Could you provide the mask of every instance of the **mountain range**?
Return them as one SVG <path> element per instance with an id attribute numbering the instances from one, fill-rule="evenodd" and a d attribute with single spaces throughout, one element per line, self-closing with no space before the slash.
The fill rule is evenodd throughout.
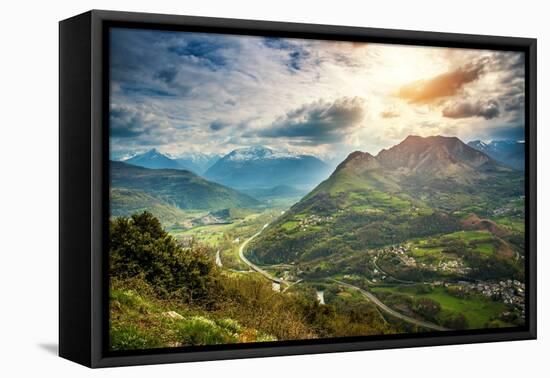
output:
<path id="1" fill-rule="evenodd" d="M 183 169 L 186 169 L 201 175 L 203 174 L 222 157 L 222 155 L 216 154 L 192 153 L 183 154 L 173 158 Z"/>
<path id="2" fill-rule="evenodd" d="M 175 169 L 188 170 L 198 174 L 202 174 L 222 156 L 215 154 L 191 153 L 180 155 L 176 157 L 171 157 L 153 148 L 145 153 L 138 154 L 130 158 L 122 161 L 126 163 L 150 169 Z"/>
<path id="3" fill-rule="evenodd" d="M 347 251 L 358 251 L 404 241 L 409 238 L 454 231 L 461 228 L 461 217 L 473 213 L 485 217 L 524 194 L 523 173 L 505 166 L 483 153 L 465 144 L 456 137 L 433 136 L 429 137 L 410 136 L 397 145 L 379 152 L 376 156 L 358 151 L 351 153 L 336 169 L 329 178 L 320 184 L 269 227 L 252 243 L 253 257 L 264 263 L 275 263 L 310 260 Z"/>
<path id="4" fill-rule="evenodd" d="M 328 176 L 331 170 L 323 161 L 314 156 L 275 150 L 261 145 L 233 150 L 226 155 L 191 153 L 173 157 L 153 149 L 125 160 L 124 163 L 151 169 L 172 169 L 187 170 L 202 176 L 207 179 L 239 190 L 258 191 L 262 192 L 259 198 L 267 191 L 276 197 L 282 195 L 286 195 L 292 192 L 297 193 L 306 193 Z"/>
<path id="5" fill-rule="evenodd" d="M 305 188 L 310 189 L 328 176 L 330 168 L 322 161 L 314 156 L 274 150 L 263 146 L 256 146 L 234 150 L 220 159 L 204 173 L 205 178 L 237 189 L 266 189 L 284 186 L 289 186 L 300 189 Z"/>
<path id="6" fill-rule="evenodd" d="M 111 183 L 111 189 L 119 189 L 118 194 L 124 194 L 120 189 L 131 190 L 125 193 L 135 195 L 140 192 L 152 197 L 161 204 L 174 206 L 180 209 L 199 209 L 212 210 L 237 207 L 250 207 L 258 205 L 258 201 L 249 196 L 219 184 L 211 182 L 187 170 L 171 169 L 150 169 L 136 166 L 122 162 L 111 161 L 110 165 Z"/>
<path id="7" fill-rule="evenodd" d="M 468 143 L 469 146 L 484 153 L 494 159 L 512 168 L 520 170 L 525 170 L 525 141 L 509 140 L 496 140 L 487 143 L 479 140 L 475 140 Z"/>
<path id="8" fill-rule="evenodd" d="M 138 154 L 124 161 L 124 163 L 151 169 L 183 169 L 178 162 L 161 153 L 157 149 L 152 149 L 142 154 Z"/>

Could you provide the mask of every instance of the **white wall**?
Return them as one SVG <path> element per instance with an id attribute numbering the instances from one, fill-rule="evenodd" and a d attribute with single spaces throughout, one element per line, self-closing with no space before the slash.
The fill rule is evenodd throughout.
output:
<path id="1" fill-rule="evenodd" d="M 2 2 L 0 91 L 2 102 L 0 113 L 0 162 L 1 166 L 0 245 L 0 373 L 3 377 L 54 375 L 73 377 L 81 376 L 160 377 L 178 376 L 257 377 L 353 377 L 360 376 L 383 377 L 516 377 L 531 373 L 539 377 L 548 372 L 549 328 L 544 315 L 548 316 L 548 300 L 544 300 L 549 282 L 550 268 L 547 256 L 550 242 L 547 234 L 550 223 L 545 215 L 550 211 L 549 198 L 541 196 L 550 189 L 546 163 L 550 164 L 549 137 L 546 112 L 548 81 L 548 48 L 550 29 L 544 1 L 451 1 L 390 0 L 368 1 L 320 1 L 279 0 L 275 1 L 213 0 L 182 1 L 144 0 L 81 0 L 69 2 L 7 1 Z M 57 197 L 58 193 L 57 146 L 57 87 L 58 21 L 91 8 L 318 23 L 454 32 L 535 37 L 539 39 L 539 203 L 539 341 L 381 351 L 127 368 L 92 371 L 56 357 L 53 352 L 57 342 Z"/>

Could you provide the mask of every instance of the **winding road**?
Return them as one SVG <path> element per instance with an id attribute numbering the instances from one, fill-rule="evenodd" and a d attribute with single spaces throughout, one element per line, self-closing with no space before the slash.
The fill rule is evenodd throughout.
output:
<path id="1" fill-rule="evenodd" d="M 406 284 L 416 284 L 420 282 L 418 282 L 408 281 L 399 279 L 393 276 L 381 269 L 377 263 L 378 256 L 375 256 L 372 261 L 374 266 L 378 271 L 395 281 L 398 282 Z"/>
<path id="2" fill-rule="evenodd" d="M 381 301 L 373 294 L 361 288 L 332 278 L 331 280 L 343 286 L 357 290 L 380 309 L 388 314 L 411 324 L 416 325 L 421 327 L 438 331 L 448 331 L 449 329 L 429 322 L 416 319 L 400 313 L 390 308 Z M 244 254 L 245 248 L 251 241 L 262 233 L 269 225 L 269 223 L 263 226 L 262 229 L 242 243 L 239 249 L 239 258 L 251 269 L 259 273 L 269 280 L 277 284 L 290 284 L 283 279 L 275 277 L 246 258 Z M 296 284 L 302 281 L 302 279 L 290 285 Z"/>
<path id="3" fill-rule="evenodd" d="M 353 289 L 358 290 L 362 294 L 380 309 L 388 314 L 400 319 L 411 324 L 438 331 L 448 331 L 449 329 L 432 323 L 416 319 L 400 313 L 392 309 L 379 300 L 374 294 L 356 286 L 334 279 L 330 279 L 333 281 L 343 286 Z"/>
<path id="4" fill-rule="evenodd" d="M 275 283 L 280 284 L 287 283 L 283 279 L 275 277 L 266 271 L 256 265 L 249 260 L 244 256 L 244 251 L 246 247 L 251 241 L 262 233 L 264 229 L 268 227 L 270 223 L 263 225 L 262 229 L 242 243 L 239 249 L 239 256 L 241 260 L 253 270 L 261 274 L 266 278 Z"/>

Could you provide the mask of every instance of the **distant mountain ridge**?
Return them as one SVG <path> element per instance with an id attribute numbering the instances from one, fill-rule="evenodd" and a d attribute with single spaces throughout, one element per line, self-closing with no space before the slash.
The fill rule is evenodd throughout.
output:
<path id="1" fill-rule="evenodd" d="M 198 174 L 202 174 L 218 160 L 222 156 L 215 154 L 189 153 L 181 154 L 175 157 L 162 153 L 155 148 L 154 148 L 143 153 L 135 155 L 129 159 L 123 160 L 123 162 L 137 166 L 152 169 L 173 169 L 188 170 Z"/>
<path id="2" fill-rule="evenodd" d="M 525 141 L 509 140 L 495 140 L 488 143 L 478 140 L 468 142 L 469 146 L 488 155 L 492 158 L 512 168 L 520 170 L 525 170 Z"/>
<path id="3" fill-rule="evenodd" d="M 183 168 L 191 171 L 201 175 L 203 174 L 222 157 L 222 155 L 216 154 L 194 153 L 185 153 L 172 158 Z"/>
<path id="4" fill-rule="evenodd" d="M 165 204 L 175 206 L 181 209 L 202 209 L 213 210 L 237 207 L 252 207 L 258 205 L 258 201 L 249 196 L 219 184 L 211 182 L 189 171 L 174 169 L 150 169 L 136 166 L 122 162 L 111 161 L 110 165 L 111 181 L 111 188 L 120 189 L 129 189 L 141 191 L 160 200 Z"/>
<path id="5" fill-rule="evenodd" d="M 141 154 L 136 155 L 124 161 L 124 163 L 151 169 L 182 169 L 178 162 L 161 153 L 157 149 L 153 148 L 153 149 Z"/>
<path id="6" fill-rule="evenodd" d="M 233 150 L 224 156 L 205 172 L 205 177 L 213 181 L 238 189 L 269 188 L 285 185 L 297 187 L 312 187 L 328 176 L 329 168 L 324 162 L 314 156 L 274 150 L 263 146 L 255 146 Z"/>

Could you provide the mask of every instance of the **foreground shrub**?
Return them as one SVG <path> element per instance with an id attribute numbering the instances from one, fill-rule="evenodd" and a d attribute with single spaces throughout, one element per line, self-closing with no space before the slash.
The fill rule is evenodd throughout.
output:
<path id="1" fill-rule="evenodd" d="M 148 332 L 139 329 L 136 325 L 130 324 L 123 325 L 118 325 L 112 326 L 110 331 L 111 343 L 111 350 L 118 350 L 146 349 L 155 348 L 161 346 L 158 339 L 152 336 Z"/>
<path id="2" fill-rule="evenodd" d="M 227 330 L 222 328 L 212 320 L 201 316 L 195 316 L 178 323 L 177 335 L 183 344 L 194 345 L 201 345 L 224 344 L 237 342 L 237 338 Z"/>
<path id="3" fill-rule="evenodd" d="M 164 297 L 176 296 L 190 303 L 207 301 L 212 300 L 216 282 L 215 267 L 212 261 L 207 256 L 208 251 L 206 247 L 198 245 L 185 249 L 178 245 L 175 239 L 163 230 L 159 221 L 151 214 L 146 212 L 129 217 L 120 217 L 110 222 L 110 271 L 111 277 L 125 279 L 138 276 L 142 277 L 155 288 L 158 294 Z"/>

